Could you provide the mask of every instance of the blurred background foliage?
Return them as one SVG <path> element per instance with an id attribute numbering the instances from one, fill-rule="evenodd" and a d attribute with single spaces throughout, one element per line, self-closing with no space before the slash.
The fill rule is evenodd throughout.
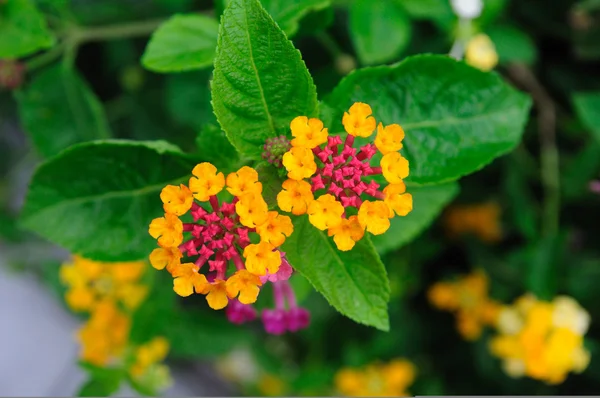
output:
<path id="1" fill-rule="evenodd" d="M 357 324 L 337 313 L 301 276 L 293 278 L 299 301 L 313 313 L 311 327 L 294 335 L 267 336 L 258 325 L 232 326 L 222 314 L 209 311 L 201 298 L 177 299 L 161 272 L 148 279 L 150 293 L 133 316 L 130 340 L 140 344 L 159 334 L 169 339 L 171 361 L 215 360 L 223 376 L 247 394 L 273 395 L 288 394 L 300 395 L 329 394 L 336 392 L 335 375 L 339 369 L 406 357 L 416 368 L 414 383 L 406 388 L 412 395 L 539 394 L 591 394 L 598 393 L 600 330 L 596 321 L 600 316 L 600 267 L 598 194 L 593 186 L 600 170 L 600 4 L 594 0 L 520 1 L 485 0 L 482 15 L 474 20 L 473 29 L 489 35 L 500 60 L 495 72 L 533 97 L 535 105 L 522 142 L 514 151 L 460 181 L 460 189 L 439 199 L 440 214 L 427 229 L 416 228 L 413 241 L 375 242 L 389 273 L 391 288 L 390 315 L 391 331 L 387 333 Z M 0 93 L 0 249 L 14 270 L 37 272 L 61 301 L 65 291 L 57 274 L 66 254 L 18 228 L 16 221 L 30 174 L 36 165 L 73 143 L 99 138 L 166 139 L 190 153 L 227 144 L 211 110 L 209 85 L 211 71 L 194 64 L 181 73 L 163 74 L 164 61 L 144 54 L 153 31 L 175 13 L 215 19 L 222 11 L 226 0 L 4 0 L 2 7 L 22 7 L 48 22 L 49 32 L 34 32 L 23 42 L 24 54 L 15 53 L 7 39 L 0 39 L 0 82 L 5 88 Z M 261 0 L 264 5 L 300 51 L 323 99 L 353 68 L 393 63 L 413 54 L 427 53 L 448 54 L 458 33 L 457 19 L 448 0 L 307 0 L 301 1 Z M 462 339 L 451 314 L 435 309 L 427 299 L 428 289 L 436 282 L 476 270 L 482 268 L 489 277 L 489 297 L 507 305 L 528 291 L 547 301 L 560 294 L 571 296 L 590 313 L 592 322 L 584 343 L 592 354 L 588 369 L 555 386 L 528 378 L 512 379 L 503 372 L 500 361 L 488 352 L 489 328 L 475 342 Z M 111 378 L 105 375 L 83 393 L 114 393 Z M 234 149 L 207 152 L 216 164 L 235 156 Z M 7 9 L 0 8 L 0 36 L 20 33 L 3 22 Z M 26 72 L 21 83 L 19 71 L 7 58 L 20 58 Z"/>

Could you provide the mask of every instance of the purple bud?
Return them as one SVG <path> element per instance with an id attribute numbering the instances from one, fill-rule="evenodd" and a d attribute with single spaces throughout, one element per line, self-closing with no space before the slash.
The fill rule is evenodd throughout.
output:
<path id="1" fill-rule="evenodd" d="M 285 310 L 281 309 L 272 309 L 274 310 L 265 309 L 262 313 L 262 319 L 265 331 L 270 334 L 279 335 L 286 333 L 286 314 Z"/>
<path id="2" fill-rule="evenodd" d="M 291 308 L 286 314 L 286 319 L 287 329 L 291 332 L 295 332 L 305 328 L 309 326 L 310 322 L 310 312 L 306 309 L 299 307 Z"/>
<path id="3" fill-rule="evenodd" d="M 257 315 L 256 311 L 252 305 L 243 304 L 236 299 L 232 299 L 234 300 L 230 300 L 229 304 L 226 308 L 226 315 L 228 319 L 231 323 L 238 324 L 242 324 L 256 319 Z"/>

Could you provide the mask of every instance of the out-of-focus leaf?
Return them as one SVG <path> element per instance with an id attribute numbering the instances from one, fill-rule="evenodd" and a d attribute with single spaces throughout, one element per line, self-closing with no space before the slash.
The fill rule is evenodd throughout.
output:
<path id="1" fill-rule="evenodd" d="M 373 242 L 380 255 L 382 255 L 392 250 L 397 249 L 408 243 L 417 236 L 432 223 L 437 216 L 442 210 L 458 193 L 459 187 L 457 183 L 447 183 L 449 184 L 418 187 L 413 187 L 409 186 L 407 190 L 413 197 L 413 209 L 407 216 L 401 217 L 397 216 L 390 220 L 391 224 L 390 229 L 383 234 L 371 237 Z"/>
<path id="2" fill-rule="evenodd" d="M 179 72 L 199 69 L 210 66 L 214 60 L 217 39 L 218 23 L 215 19 L 197 14 L 175 15 L 159 27 L 152 36 L 142 58 L 143 67 L 156 72 Z"/>
<path id="3" fill-rule="evenodd" d="M 213 163 L 219 170 L 227 171 L 236 166 L 240 159 L 236 150 L 228 140 L 225 134 L 217 125 L 210 124 L 203 127 L 196 139 L 196 144 L 198 148 L 198 151 L 203 160 Z"/>
<path id="4" fill-rule="evenodd" d="M 90 377 L 86 383 L 81 388 L 78 393 L 78 396 L 85 397 L 104 397 L 110 396 L 117 392 L 121 383 L 125 376 L 123 369 L 117 369 L 96 367 L 89 364 L 82 364 L 83 367 L 90 372 Z"/>
<path id="5" fill-rule="evenodd" d="M 430 20 L 434 22 L 441 28 L 445 30 L 450 28 L 456 19 L 450 4 L 450 1 L 444 0 L 394 0 L 401 4 L 413 19 L 426 20 Z"/>
<path id="6" fill-rule="evenodd" d="M 591 132 L 598 142 L 600 142 L 600 92 L 581 92 L 573 95 L 573 103 L 577 114 L 581 121 L 585 126 Z"/>
<path id="7" fill-rule="evenodd" d="M 7 58 L 18 58 L 26 56 L 46 48 L 52 47 L 55 42 L 55 38 L 47 28 L 43 15 L 39 12 L 31 0 L 8 0 L 6 3 L 0 6 L 0 59 Z"/>
<path id="8" fill-rule="evenodd" d="M 308 14 L 301 19 L 299 23 L 299 29 L 295 36 L 311 36 L 329 27 L 333 23 L 334 19 L 334 11 L 333 7 L 326 7 L 319 10 Z"/>
<path id="9" fill-rule="evenodd" d="M 385 269 L 367 236 L 358 242 L 352 250 L 344 252 L 338 250 L 332 239 L 328 237 L 326 233 L 315 228 L 308 220 L 307 216 L 293 217 L 294 227 L 294 232 L 286 241 L 282 247 L 294 268 L 309 280 L 316 290 L 320 292 L 336 310 L 355 321 L 386 331 L 390 328 L 387 311 L 387 303 L 389 299 L 389 284 Z"/>
<path id="10" fill-rule="evenodd" d="M 260 0 L 264 7 L 277 23 L 282 30 L 290 37 L 294 35 L 297 31 L 299 26 L 299 21 L 305 16 L 312 11 L 322 10 L 330 5 L 330 0 L 297 0 L 293 1 L 285 0 Z"/>
<path id="11" fill-rule="evenodd" d="M 499 63 L 504 64 L 516 62 L 527 64 L 533 64 L 537 58 L 537 49 L 534 43 L 530 37 L 526 35 L 523 31 L 511 26 L 505 25 L 498 25 L 486 29 L 486 32 L 495 45 L 499 58 Z"/>
<path id="12" fill-rule="evenodd" d="M 559 287 L 559 282 L 563 281 L 564 252 L 566 241 L 566 234 L 561 234 L 556 236 L 543 237 L 529 248 L 526 262 L 525 282 L 527 291 L 532 293 L 541 300 L 551 300 L 557 294 Z"/>
<path id="13" fill-rule="evenodd" d="M 316 90 L 311 77 L 299 53 L 290 42 L 257 0 L 230 0 L 222 18 L 219 34 L 219 42 L 212 85 L 212 102 L 218 121 L 232 143 L 242 155 L 260 160 L 266 138 L 289 134 L 289 122 L 298 115 L 316 116 L 317 110 Z"/>
<path id="14" fill-rule="evenodd" d="M 534 240 L 537 235 L 537 207 L 531 191 L 521 166 L 511 158 L 506 164 L 506 171 L 504 185 L 508 199 L 509 213 L 514 224 L 518 229 L 520 233 L 530 240 Z"/>
<path id="15" fill-rule="evenodd" d="M 58 65 L 35 75 L 33 81 L 18 92 L 16 96 L 19 106 L 20 118 L 37 151 L 45 157 L 53 156 L 71 145 L 86 141 L 109 138 L 111 134 L 108 125 L 102 104 L 76 71 Z"/>
<path id="16" fill-rule="evenodd" d="M 410 162 L 410 174 L 407 180 L 420 184 L 433 184 L 455 180 L 482 168 L 496 158 L 512 150 L 521 139 L 531 104 L 531 99 L 507 84 L 496 74 L 483 72 L 445 56 L 431 55 L 420 55 L 407 58 L 402 62 L 391 66 L 383 66 L 358 70 L 347 76 L 325 100 L 327 106 L 322 112 L 332 132 L 344 131 L 341 122 L 343 114 L 355 102 L 364 102 L 370 105 L 377 120 L 385 124 L 398 123 L 403 127 L 406 135 L 402 152 Z"/>
<path id="17" fill-rule="evenodd" d="M 58 245 L 87 258 L 100 261 L 125 261 L 146 258 L 156 244 L 148 233 L 148 226 L 153 218 L 162 216 L 163 212 L 159 194 L 166 185 L 182 183 L 189 178 L 193 165 L 177 147 L 162 141 L 149 142 L 118 140 L 108 140 L 80 144 L 67 149 L 39 166 L 32 178 L 20 221 L 22 225 Z"/>
<path id="18" fill-rule="evenodd" d="M 189 126 L 198 132 L 204 124 L 212 123 L 216 123 L 216 119 L 213 113 L 211 104 L 210 83 L 211 72 L 207 70 L 184 73 L 171 74 L 167 76 L 166 83 L 166 102 L 169 111 L 177 122 Z"/>
<path id="19" fill-rule="evenodd" d="M 350 10 L 350 34 L 359 58 L 363 64 L 381 64 L 397 58 L 410 42 L 412 27 L 410 19 L 399 2 L 391 0 L 385 1 L 355 0 L 352 4 Z"/>
<path id="20" fill-rule="evenodd" d="M 589 182 L 598 176 L 600 171 L 600 142 L 593 140 L 586 145 L 578 152 L 573 156 L 571 161 L 566 166 L 562 176 L 561 186 L 566 199 L 576 199 L 589 193 Z"/>

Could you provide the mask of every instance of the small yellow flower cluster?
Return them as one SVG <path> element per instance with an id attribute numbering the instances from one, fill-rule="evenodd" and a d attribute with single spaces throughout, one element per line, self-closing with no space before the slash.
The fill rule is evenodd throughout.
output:
<path id="1" fill-rule="evenodd" d="M 243 304 L 255 303 L 262 283 L 259 277 L 277 273 L 282 262 L 281 254 L 277 249 L 293 231 L 292 219 L 270 210 L 262 195 L 262 185 L 255 169 L 245 166 L 225 177 L 214 165 L 205 162 L 194 166 L 188 186 L 183 184 L 179 186 L 167 185 L 160 194 L 165 213 L 163 217 L 152 220 L 149 230 L 150 235 L 157 240 L 159 247 L 150 254 L 150 261 L 153 267 L 160 270 L 165 268 L 174 278 L 174 291 L 181 296 L 186 297 L 194 293 L 204 294 L 210 307 L 214 309 L 221 309 L 227 306 L 230 299 L 237 298 Z M 233 202 L 220 202 L 217 195 L 225 188 L 234 198 Z M 194 222 L 184 223 L 178 217 L 190 212 Z M 260 243 L 251 243 L 249 233 L 257 233 L 260 238 Z M 229 263 L 235 264 L 236 272 L 227 277 Z M 210 268 L 205 275 L 199 272 L 206 263 Z M 184 231 L 190 237 L 184 243 Z M 181 263 L 185 253 L 189 261 Z"/>
<path id="2" fill-rule="evenodd" d="M 498 335 L 491 340 L 490 349 L 493 354 L 501 359 L 504 370 L 511 377 L 527 376 L 551 384 L 562 383 L 570 371 L 579 373 L 586 369 L 590 361 L 590 353 L 583 347 L 583 337 L 589 326 L 590 316 L 573 298 L 565 296 L 558 296 L 551 302 L 537 300 L 534 296 L 528 294 L 517 299 L 513 305 L 504 307 L 500 312 L 497 322 Z"/>
<path id="3" fill-rule="evenodd" d="M 381 123 L 377 124 L 369 104 L 356 103 L 344 114 L 342 122 L 348 135 L 343 143 L 340 136 L 331 136 L 321 120 L 300 115 L 292 120 L 290 126 L 294 138 L 291 142 L 292 148 L 283 155 L 283 164 L 287 171 L 288 180 L 283 183 L 282 190 L 276 198 L 280 208 L 295 215 L 308 214 L 310 222 L 318 229 L 328 231 L 329 236 L 333 236 L 338 249 L 344 251 L 351 250 L 357 241 L 363 238 L 365 230 L 375 235 L 383 234 L 390 226 L 390 219 L 396 215 L 405 216 L 412 210 L 412 196 L 406 192 L 404 180 L 409 174 L 409 162 L 398 151 L 403 147 L 404 131 L 397 123 L 385 126 Z M 367 144 L 359 148 L 354 148 L 355 137 L 370 137 L 376 129 L 377 134 L 373 144 Z M 380 192 L 378 184 L 370 177 L 381 173 L 389 184 Z M 368 163 L 378 150 L 383 156 L 375 168 Z"/>
<path id="4" fill-rule="evenodd" d="M 130 319 L 127 311 L 134 311 L 141 303 L 147 295 L 147 287 L 138 282 L 144 271 L 146 264 L 142 262 L 131 262 L 105 263 L 92 261 L 75 255 L 71 262 L 63 264 L 60 269 L 60 279 L 67 287 L 65 298 L 67 305 L 75 311 L 81 311 L 90 312 L 90 317 L 88 321 L 79 332 L 78 337 L 82 344 L 82 359 L 99 366 L 106 365 L 112 357 L 119 356 L 127 343 L 130 326 Z"/>
<path id="5" fill-rule="evenodd" d="M 339 393 L 345 396 L 411 396 L 406 389 L 415 381 L 416 369 L 412 363 L 404 359 L 395 359 L 387 363 L 373 363 L 361 369 L 344 368 L 338 371 L 335 377 L 335 386 Z"/>
<path id="6" fill-rule="evenodd" d="M 494 325 L 500 309 L 500 305 L 488 297 L 488 278 L 482 271 L 476 271 L 455 281 L 443 282 L 438 282 L 431 286 L 428 292 L 428 297 L 430 302 L 439 309 L 452 312 L 456 315 L 456 326 L 460 334 L 467 340 L 475 340 L 480 337 L 483 327 Z"/>
<path id="7" fill-rule="evenodd" d="M 465 61 L 470 65 L 484 71 L 492 70 L 498 63 L 499 59 L 495 46 L 491 39 L 487 35 L 480 33 L 471 38 L 467 44 L 465 55 Z"/>
<path id="8" fill-rule="evenodd" d="M 157 337 L 148 343 L 139 347 L 132 347 L 129 341 L 132 315 L 148 294 L 148 287 L 140 282 L 148 263 L 142 262 L 121 262 L 109 263 L 92 261 L 75 255 L 71 261 L 62 265 L 60 269 L 60 279 L 68 287 L 64 297 L 67 305 L 76 312 L 90 312 L 90 317 L 78 332 L 77 336 L 82 345 L 81 360 L 97 366 L 106 366 L 111 364 L 128 365 L 129 350 L 134 350 L 134 363 L 129 368 L 130 375 L 146 385 L 152 385 L 159 389 L 166 387 L 170 382 L 168 367 L 156 363 L 165 359 L 169 345 L 165 338 Z"/>
<path id="9" fill-rule="evenodd" d="M 500 217 L 500 208 L 498 204 L 494 202 L 489 202 L 485 203 L 472 205 L 456 205 L 449 208 L 444 215 L 443 219 L 443 223 L 448 235 L 454 237 L 466 234 L 472 234 L 479 238 L 483 242 L 491 243 L 498 242 L 502 237 L 502 231 L 499 219 Z"/>

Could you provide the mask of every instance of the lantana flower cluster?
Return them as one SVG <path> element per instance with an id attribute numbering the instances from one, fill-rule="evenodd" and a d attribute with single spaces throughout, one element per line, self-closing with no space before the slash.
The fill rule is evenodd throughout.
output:
<path id="1" fill-rule="evenodd" d="M 416 373 L 415 367 L 409 360 L 398 358 L 386 363 L 372 363 L 363 368 L 356 369 L 352 368 L 344 368 L 338 371 L 335 376 L 335 385 L 338 392 L 344 396 L 375 396 L 382 397 L 413 396 L 406 390 L 414 381 Z"/>
<path id="2" fill-rule="evenodd" d="M 351 250 L 364 235 L 365 230 L 375 235 L 383 234 L 390 226 L 390 219 L 396 215 L 405 217 L 412 209 L 412 197 L 406 190 L 404 179 L 409 175 L 409 161 L 398 152 L 403 148 L 404 130 L 397 124 L 385 125 L 376 122 L 369 104 L 355 103 L 344 115 L 342 121 L 347 134 L 344 139 L 338 135 L 330 135 L 320 119 L 299 116 L 292 120 L 290 126 L 293 138 L 290 150 L 283 155 L 282 163 L 286 170 L 288 179 L 282 185 L 283 190 L 276 197 L 280 208 L 295 215 L 308 214 L 309 220 L 316 228 L 327 232 L 334 240 L 338 249 L 344 251 Z M 374 142 L 355 147 L 355 137 L 368 138 L 377 130 Z M 388 183 L 384 188 L 372 178 L 381 174 Z M 373 166 L 371 162 L 379 151 L 382 156 L 377 165 Z"/>
<path id="3" fill-rule="evenodd" d="M 482 331 L 485 326 L 493 326 L 497 319 L 500 308 L 500 304 L 488 297 L 488 291 L 489 281 L 486 275 L 481 271 L 477 271 L 452 281 L 438 282 L 431 286 L 428 292 L 429 301 L 438 309 L 451 312 L 456 316 L 456 326 L 458 331 L 464 339 L 471 341 L 478 339 L 481 335 Z"/>
<path id="4" fill-rule="evenodd" d="M 168 368 L 161 363 L 166 357 L 169 350 L 169 343 L 163 336 L 157 336 L 145 344 L 138 346 L 131 343 L 129 337 L 133 314 L 148 295 L 148 286 L 141 281 L 147 266 L 147 262 L 122 262 L 108 263 L 92 261 L 78 256 L 73 256 L 71 261 L 62 265 L 60 269 L 60 279 L 66 286 L 65 301 L 73 311 L 90 313 L 90 317 L 78 332 L 77 336 L 82 345 L 81 360 L 97 366 L 115 366 L 124 367 L 133 379 L 145 386 L 157 390 L 166 388 L 171 382 Z"/>
<path id="5" fill-rule="evenodd" d="M 590 361 L 590 353 L 584 346 L 584 336 L 588 329 L 591 317 L 573 298 L 566 296 L 557 296 L 550 302 L 539 300 L 531 294 L 526 294 L 515 301 L 513 305 L 504 307 L 500 313 L 497 324 L 498 334 L 490 342 L 490 351 L 502 360 L 502 367 L 509 376 L 516 378 L 526 376 L 552 384 L 557 384 L 564 381 L 569 372 L 580 373 L 586 369 Z"/>
<path id="6" fill-rule="evenodd" d="M 239 324 L 255 319 L 257 314 L 252 305 L 256 301 L 262 286 L 267 282 L 272 282 L 277 304 L 278 292 L 289 287 L 287 282 L 293 271 L 284 253 L 278 248 L 293 233 L 293 226 L 290 218 L 275 211 L 270 211 L 262 195 L 262 184 L 255 169 L 245 166 L 225 177 L 214 165 L 204 162 L 194 168 L 188 185 L 166 186 L 160 193 L 165 215 L 150 222 L 149 233 L 157 240 L 159 247 L 150 254 L 151 264 L 158 269 L 166 269 L 173 276 L 174 291 L 184 298 L 195 293 L 204 294 L 210 307 L 217 310 L 227 307 L 226 313 L 230 321 Z M 267 332 L 278 333 L 298 330 L 308 325 L 309 317 L 307 311 L 296 307 L 294 299 L 287 309 L 278 307 L 274 310 L 263 310 L 262 317 Z M 234 199 L 222 201 L 217 197 L 225 189 Z M 184 222 L 181 218 L 189 213 L 192 222 Z"/>

